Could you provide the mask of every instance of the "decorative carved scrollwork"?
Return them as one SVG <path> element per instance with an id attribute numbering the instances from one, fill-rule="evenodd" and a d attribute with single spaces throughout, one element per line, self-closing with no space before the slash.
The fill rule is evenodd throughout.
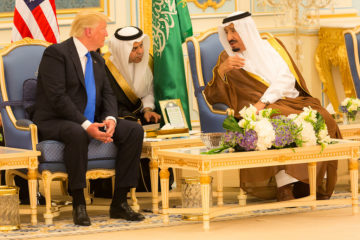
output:
<path id="1" fill-rule="evenodd" d="M 224 4 L 226 0 L 186 0 L 189 2 L 193 2 L 197 7 L 202 9 L 204 12 L 207 8 L 211 7 L 215 9 L 215 10 L 219 8 L 224 5 Z"/>

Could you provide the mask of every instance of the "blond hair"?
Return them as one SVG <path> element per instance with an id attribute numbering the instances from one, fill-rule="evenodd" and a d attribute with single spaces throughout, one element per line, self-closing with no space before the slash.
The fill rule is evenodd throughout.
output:
<path id="1" fill-rule="evenodd" d="M 109 18 L 105 15 L 99 12 L 91 11 L 83 11 L 78 13 L 72 23 L 71 27 L 70 36 L 76 37 L 80 37 L 83 35 L 85 27 L 86 28 L 92 28 L 96 27 L 101 21 L 109 22 Z"/>

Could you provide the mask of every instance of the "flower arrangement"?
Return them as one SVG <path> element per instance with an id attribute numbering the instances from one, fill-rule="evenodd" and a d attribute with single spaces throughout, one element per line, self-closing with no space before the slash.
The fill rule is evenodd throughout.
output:
<path id="1" fill-rule="evenodd" d="M 357 112 L 360 110 L 360 99 L 356 98 L 345 98 L 341 103 L 339 109 L 340 107 L 340 111 L 348 115 L 350 119 L 355 120 Z"/>
<path id="2" fill-rule="evenodd" d="M 250 105 L 249 107 L 245 107 L 239 112 L 242 119 L 238 122 L 233 116 L 229 116 L 223 121 L 223 126 L 226 130 L 220 147 L 208 151 L 207 154 L 219 153 L 227 149 L 232 148 L 236 151 L 249 151 L 256 150 L 277 149 L 289 147 L 299 147 L 320 144 L 323 150 L 326 145 L 332 143 L 324 120 L 318 112 L 310 107 L 303 108 L 303 112 L 299 114 L 292 114 L 288 116 L 280 115 L 278 110 L 270 109 L 264 109 L 258 112 L 254 106 Z"/>

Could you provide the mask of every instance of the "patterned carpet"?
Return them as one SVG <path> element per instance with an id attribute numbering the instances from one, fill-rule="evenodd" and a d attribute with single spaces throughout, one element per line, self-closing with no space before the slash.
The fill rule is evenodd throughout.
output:
<path id="1" fill-rule="evenodd" d="M 131 230 L 140 229 L 164 227 L 170 226 L 199 223 L 195 221 L 189 221 L 183 220 L 181 215 L 170 215 L 170 221 L 169 225 L 165 225 L 162 221 L 161 215 L 149 213 L 144 213 L 146 219 L 142 222 L 131 222 L 124 220 L 109 219 L 108 215 L 103 212 L 103 215 L 96 215 L 94 216 L 90 215 L 92 224 L 90 227 L 85 227 L 75 226 L 72 221 L 71 214 L 67 214 L 68 217 L 60 220 L 56 218 L 54 219 L 55 225 L 41 225 L 41 223 L 37 226 L 32 226 L 29 224 L 22 224 L 21 229 L 7 232 L 0 232 L 0 239 L 19 239 L 42 238 L 48 238 L 60 236 L 88 234 L 94 233 Z M 306 212 L 312 210 L 308 207 L 298 207 L 296 208 L 287 208 L 256 211 L 244 214 L 231 214 L 220 216 L 210 221 L 221 221 L 261 216 L 265 215 L 286 214 Z M 316 211 L 340 208 L 350 208 L 350 205 L 336 205 L 328 206 L 318 206 Z M 341 194 L 339 195 L 335 195 L 334 198 L 347 198 L 350 196 Z"/>

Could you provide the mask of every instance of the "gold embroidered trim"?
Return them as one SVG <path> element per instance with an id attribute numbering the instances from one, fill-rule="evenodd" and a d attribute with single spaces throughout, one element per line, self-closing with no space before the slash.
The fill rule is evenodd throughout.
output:
<path id="1" fill-rule="evenodd" d="M 105 60 L 105 62 L 108 68 L 114 77 L 117 83 L 124 92 L 129 100 L 135 105 L 139 98 L 136 95 L 131 88 L 127 82 L 115 66 L 110 59 L 111 53 L 109 52 L 103 56 Z"/>
<path id="2" fill-rule="evenodd" d="M 249 72 L 245 70 L 243 71 L 246 71 L 248 75 L 262 83 L 266 86 L 269 87 L 270 85 L 259 76 L 253 73 Z"/>

